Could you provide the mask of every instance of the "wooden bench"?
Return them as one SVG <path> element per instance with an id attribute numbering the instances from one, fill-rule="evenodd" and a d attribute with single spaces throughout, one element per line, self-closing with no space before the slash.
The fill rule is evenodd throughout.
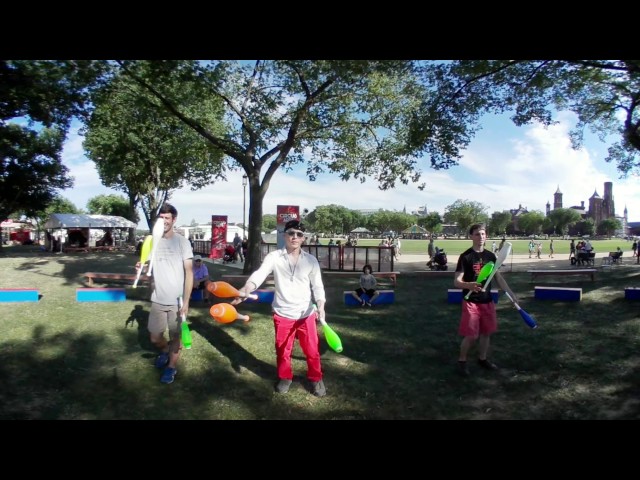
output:
<path id="1" fill-rule="evenodd" d="M 390 279 L 391 282 L 394 288 L 397 286 L 397 276 L 401 272 L 394 271 L 392 272 L 372 272 L 372 274 L 376 279 L 381 278 Z M 323 274 L 330 275 L 345 276 L 345 275 L 358 276 L 358 277 L 363 273 L 360 271 L 331 271 L 325 270 Z"/>
<path id="2" fill-rule="evenodd" d="M 409 273 L 423 275 L 426 277 L 447 277 L 445 276 L 453 277 L 456 272 L 453 270 L 417 270 Z"/>
<path id="3" fill-rule="evenodd" d="M 531 281 L 535 280 L 538 276 L 554 276 L 581 275 L 585 275 L 590 276 L 592 281 L 596 280 L 595 279 L 595 274 L 597 273 L 597 269 L 587 268 L 578 268 L 574 269 L 569 269 L 547 270 L 527 270 L 527 273 L 531 273 Z"/>
<path id="4" fill-rule="evenodd" d="M 127 282 L 132 284 L 135 280 L 137 274 L 116 273 L 94 272 L 87 272 L 82 275 L 87 279 L 87 284 L 89 287 L 93 287 L 94 281 L 98 280 L 121 281 Z M 140 277 L 138 283 L 149 282 L 152 278 L 143 273 Z"/>

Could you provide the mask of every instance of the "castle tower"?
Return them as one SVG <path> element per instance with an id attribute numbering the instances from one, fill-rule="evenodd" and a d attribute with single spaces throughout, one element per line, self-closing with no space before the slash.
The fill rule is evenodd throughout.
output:
<path id="1" fill-rule="evenodd" d="M 562 208 L 562 195 L 563 195 L 559 188 L 559 184 L 557 190 L 554 194 L 554 210 L 560 208 Z"/>
<path id="2" fill-rule="evenodd" d="M 615 213 L 614 202 L 612 192 L 613 182 L 604 182 L 604 195 L 602 205 L 602 219 L 613 218 L 615 217 Z"/>
<path id="3" fill-rule="evenodd" d="M 549 216 L 550 212 L 550 204 L 549 200 L 546 204 L 546 216 Z"/>
<path id="4" fill-rule="evenodd" d="M 593 195 L 589 199 L 589 210 L 588 215 L 594 222 L 596 226 L 603 220 L 603 199 L 599 195 L 595 189 Z"/>

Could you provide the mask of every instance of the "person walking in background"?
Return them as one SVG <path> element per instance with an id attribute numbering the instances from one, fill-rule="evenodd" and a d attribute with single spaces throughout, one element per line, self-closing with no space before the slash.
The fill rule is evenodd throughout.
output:
<path id="1" fill-rule="evenodd" d="M 152 247 L 156 249 L 152 272 L 154 285 L 151 297 L 151 305 L 148 323 L 151 342 L 161 351 L 155 361 L 155 366 L 163 371 L 160 381 L 166 384 L 172 384 L 177 373 L 177 364 L 180 358 L 181 344 L 181 330 L 180 319 L 182 315 L 186 316 L 189 310 L 189 303 L 193 285 L 193 254 L 189 241 L 183 235 L 175 234 L 173 228 L 177 219 L 178 213 L 175 207 L 165 202 L 159 210 L 159 216 L 164 222 L 164 230 L 163 235 L 158 244 Z M 182 307 L 178 306 L 180 297 L 182 297 Z M 168 329 L 169 341 L 164 336 Z M 136 269 L 140 268 L 140 262 L 137 262 Z"/>
<path id="2" fill-rule="evenodd" d="M 537 249 L 536 247 L 537 253 L 537 258 L 540 259 L 541 259 L 542 249 L 542 242 L 538 242 L 537 245 Z"/>
<path id="3" fill-rule="evenodd" d="M 366 306 L 371 307 L 374 300 L 379 296 L 379 292 L 376 290 L 377 282 L 372 272 L 372 266 L 368 264 L 363 267 L 363 273 L 360 275 L 359 286 L 351 295 L 359 302 L 360 302 L 362 307 Z M 370 300 L 365 301 L 361 296 L 366 293 Z"/>
<path id="4" fill-rule="evenodd" d="M 433 259 L 435 254 L 435 250 L 434 239 L 435 238 L 431 237 L 428 244 L 428 254 L 431 262 Z"/>
<path id="5" fill-rule="evenodd" d="M 532 257 L 533 252 L 534 254 L 535 244 L 533 241 L 533 239 L 531 239 L 528 245 L 529 253 L 529 258 L 533 258 Z"/>
<path id="6" fill-rule="evenodd" d="M 483 266 L 490 262 L 496 262 L 496 255 L 483 247 L 486 241 L 486 227 L 482 224 L 473 224 L 468 231 L 472 239 L 472 246 L 461 254 L 458 260 L 454 280 L 454 286 L 463 290 L 462 308 L 458 332 L 463 338 L 460 347 L 458 362 L 458 373 L 465 377 L 471 375 L 467 363 L 469 351 L 478 340 L 478 365 L 487 370 L 498 370 L 497 366 L 488 359 L 491 335 L 497 331 L 497 321 L 496 308 L 491 295 L 491 284 L 484 285 L 486 291 L 483 291 L 483 285 L 476 282 L 479 273 Z M 518 301 L 516 296 L 511 290 L 499 271 L 493 277 L 503 290 L 509 293 L 514 301 Z M 468 301 L 463 298 L 470 292 Z"/>
<path id="7" fill-rule="evenodd" d="M 316 320 L 325 318 L 325 305 L 326 297 L 319 263 L 315 257 L 301 249 L 306 227 L 298 220 L 291 220 L 285 224 L 285 247 L 271 252 L 265 256 L 263 263 L 249 278 L 240 290 L 248 294 L 258 288 L 266 279 L 273 272 L 275 287 L 275 293 L 272 305 L 272 312 L 275 331 L 275 344 L 278 380 L 276 391 L 283 394 L 288 392 L 293 379 L 291 359 L 296 337 L 307 361 L 307 377 L 311 385 L 311 393 L 318 397 L 326 396 L 326 388 L 324 384 L 319 348 L 319 339 Z M 232 301 L 234 305 L 242 302 L 244 298 L 237 298 Z"/>
<path id="8" fill-rule="evenodd" d="M 636 240 L 635 239 L 632 245 L 632 248 L 633 256 L 636 256 L 638 245 L 638 244 Z"/>
<path id="9" fill-rule="evenodd" d="M 553 258 L 554 250 L 554 241 L 552 238 L 550 241 L 549 249 L 550 253 L 549 254 L 549 258 Z"/>
<path id="10" fill-rule="evenodd" d="M 242 250 L 242 240 L 237 232 L 236 232 L 234 237 L 233 242 L 232 241 L 235 251 L 235 256 L 234 260 L 238 259 L 242 262 L 244 262 L 244 258 Z"/>
<path id="11" fill-rule="evenodd" d="M 575 241 L 573 238 L 570 243 L 570 254 L 569 258 L 571 261 L 571 259 L 576 257 L 576 248 Z"/>

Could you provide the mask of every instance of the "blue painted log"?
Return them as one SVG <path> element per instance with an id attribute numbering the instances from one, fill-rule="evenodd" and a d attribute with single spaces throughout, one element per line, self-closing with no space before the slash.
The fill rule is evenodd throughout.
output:
<path id="1" fill-rule="evenodd" d="M 37 302 L 39 299 L 39 291 L 34 289 L 20 288 L 14 289 L 0 289 L 0 302 Z"/>
<path id="2" fill-rule="evenodd" d="M 372 305 L 387 304 L 391 304 L 395 302 L 395 290 L 378 290 L 379 294 L 378 296 L 372 304 Z M 359 306 L 361 305 L 353 296 L 351 291 L 344 291 L 344 301 L 347 306 Z M 370 299 L 366 293 L 361 296 L 362 300 L 369 301 Z"/>
<path id="3" fill-rule="evenodd" d="M 124 302 L 126 298 L 125 288 L 76 288 L 76 300 L 79 302 Z"/>
<path id="4" fill-rule="evenodd" d="M 539 286 L 535 286 L 535 292 L 534 297 L 535 299 L 544 300 L 571 301 L 580 301 L 582 297 L 582 288 L 551 287 Z"/>
<path id="5" fill-rule="evenodd" d="M 636 287 L 628 287 L 626 288 L 625 289 L 625 299 L 630 300 L 640 300 L 640 288 Z"/>
<path id="6" fill-rule="evenodd" d="M 204 290 L 193 290 L 190 299 L 192 301 L 203 301 L 204 299 Z"/>
<path id="7" fill-rule="evenodd" d="M 258 300 L 248 299 L 244 302 L 251 303 L 272 303 L 274 298 L 275 292 L 273 289 L 260 289 L 250 292 L 258 296 Z"/>
<path id="8" fill-rule="evenodd" d="M 463 289 L 448 289 L 447 294 L 447 299 L 448 303 L 453 304 L 461 304 L 463 297 L 462 293 Z M 491 291 L 493 302 L 497 304 L 499 300 L 499 291 L 495 289 Z"/>

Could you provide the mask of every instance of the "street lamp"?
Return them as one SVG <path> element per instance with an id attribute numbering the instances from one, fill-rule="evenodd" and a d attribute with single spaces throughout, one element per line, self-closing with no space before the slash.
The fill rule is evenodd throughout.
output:
<path id="1" fill-rule="evenodd" d="M 244 174 L 242 178 L 243 192 L 243 240 L 244 238 L 244 232 L 246 232 L 246 218 L 245 214 L 246 210 L 246 187 L 248 182 L 248 178 L 246 174 Z"/>

